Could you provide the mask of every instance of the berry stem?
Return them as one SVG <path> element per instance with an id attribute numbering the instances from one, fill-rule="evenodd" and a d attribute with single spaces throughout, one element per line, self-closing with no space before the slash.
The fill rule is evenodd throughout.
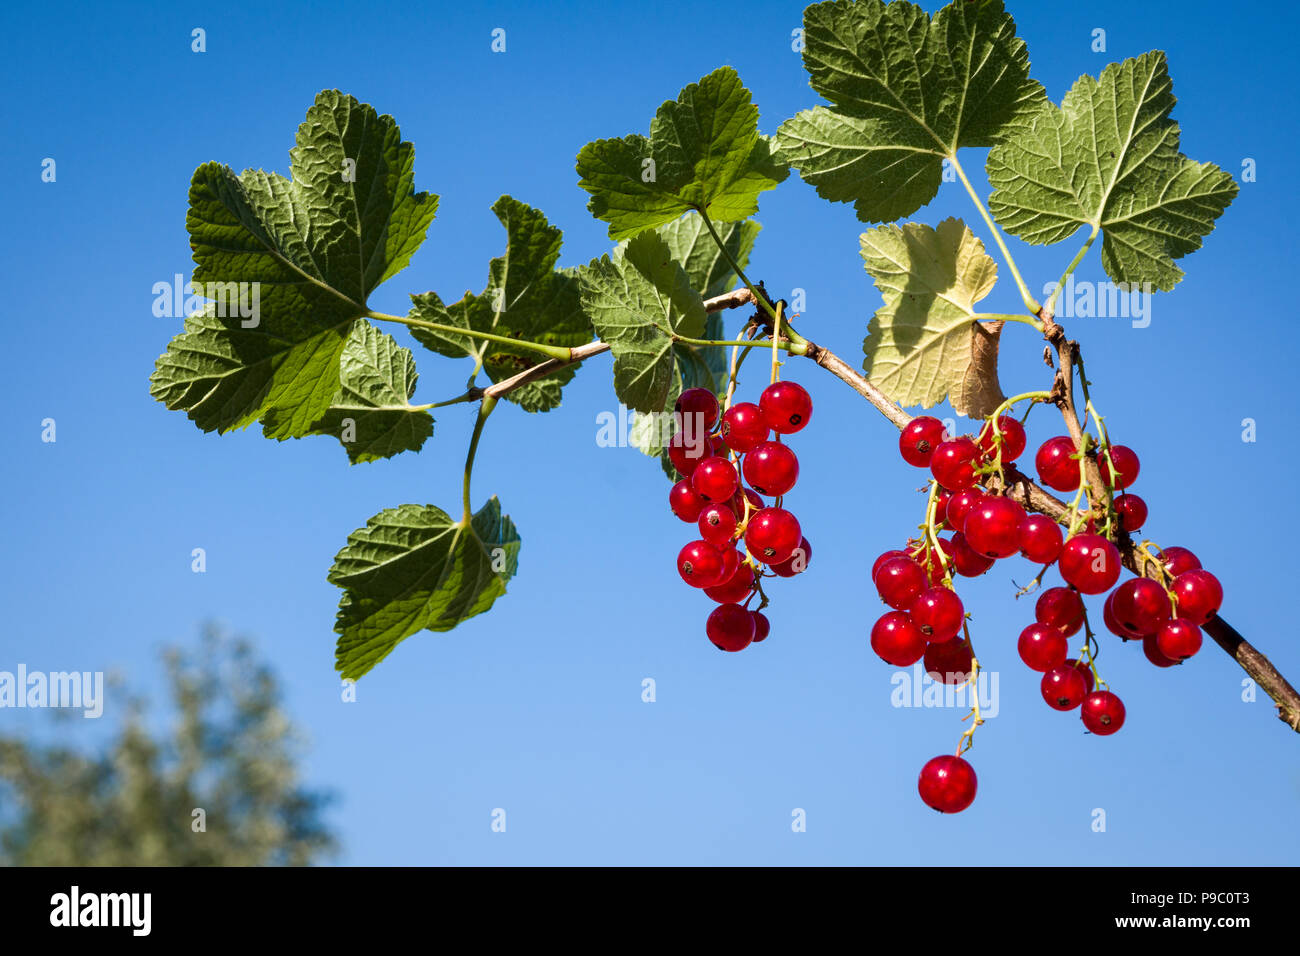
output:
<path id="1" fill-rule="evenodd" d="M 967 685 L 971 688 L 972 710 L 962 720 L 972 719 L 972 723 L 961 735 L 956 753 L 959 758 L 973 747 L 975 730 L 985 722 L 981 714 L 977 681 L 980 670 L 980 665 L 974 653 L 973 643 L 970 636 L 968 624 L 963 620 L 963 633 L 966 643 L 971 647 L 972 655 L 971 670 L 967 679 Z"/>

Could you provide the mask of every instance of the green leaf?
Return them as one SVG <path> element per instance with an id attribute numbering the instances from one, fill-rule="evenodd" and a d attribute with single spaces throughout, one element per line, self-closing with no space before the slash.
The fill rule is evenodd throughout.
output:
<path id="1" fill-rule="evenodd" d="M 310 434 L 332 436 L 339 439 L 353 464 L 387 458 L 405 451 L 418 451 L 433 432 L 433 419 L 428 411 L 412 407 L 408 401 L 414 392 L 418 376 L 411 352 L 363 319 L 355 323 L 341 358 L 339 388 L 325 416 L 312 427 Z M 279 411 L 273 409 L 262 419 L 266 433 L 272 436 L 277 430 Z"/>
<path id="2" fill-rule="evenodd" d="M 192 276 L 216 302 L 185 321 L 185 329 L 157 361 L 150 393 L 169 408 L 183 410 L 205 431 L 241 428 L 274 411 L 267 435 L 277 438 L 306 436 L 325 413 L 339 388 L 339 363 L 354 321 L 367 312 L 366 297 L 383 281 L 402 269 L 423 240 L 437 207 L 437 196 L 413 191 L 413 146 L 402 141 L 395 120 L 337 91 L 323 91 L 308 112 L 290 152 L 291 179 L 253 169 L 238 175 L 222 164 L 208 163 L 196 169 L 190 189 L 187 222 L 196 267 Z M 242 290 L 250 308 L 256 291 L 256 315 L 246 318 L 223 302 L 239 296 L 241 289 L 226 283 L 249 283 Z"/>
<path id="3" fill-rule="evenodd" d="M 1046 98 L 1040 84 L 1028 78 L 1028 52 L 1001 0 L 955 0 L 931 18 L 921 7 L 899 0 L 886 4 L 878 0 L 837 0 L 811 5 L 804 12 L 804 62 L 813 88 L 833 104 L 803 111 L 779 127 L 776 158 L 795 167 L 825 200 L 854 203 L 859 218 L 866 222 L 888 222 L 913 213 L 935 197 L 942 178 L 942 161 L 964 146 L 993 146 Z"/>
<path id="4" fill-rule="evenodd" d="M 703 300 L 680 265 L 673 258 L 667 242 L 655 232 L 648 231 L 580 270 L 582 304 L 600 338 L 609 344 L 614 358 L 615 393 L 623 404 L 640 412 L 663 411 L 677 371 L 674 335 L 699 338 L 705 329 L 706 313 Z"/>
<path id="5" fill-rule="evenodd" d="M 884 298 L 884 304 L 872 317 L 864 344 L 864 370 L 870 380 L 903 406 L 934 406 L 948 396 L 957 414 L 980 416 L 993 410 L 971 405 L 986 403 L 989 396 L 977 389 L 972 366 L 975 350 L 975 303 L 987 296 L 996 281 L 996 265 L 963 221 L 950 217 L 935 228 L 919 223 L 880 226 L 861 234 L 861 252 L 867 269 Z"/>
<path id="6" fill-rule="evenodd" d="M 580 186 L 592 195 L 588 208 L 595 217 L 609 223 L 609 236 L 615 240 L 633 237 L 644 230 L 670 222 L 690 209 L 703 210 L 716 222 L 740 221 L 756 213 L 758 194 L 781 183 L 789 171 L 772 158 L 770 141 L 758 133 L 758 112 L 734 68 L 722 67 L 683 89 L 677 100 L 663 103 L 651 124 L 649 138 L 639 135 L 593 141 L 582 148 L 576 160 Z"/>
<path id="7" fill-rule="evenodd" d="M 572 347 L 592 341 L 591 324 L 582 310 L 576 270 L 555 268 L 562 246 L 562 230 L 550 225 L 541 211 L 504 195 L 491 208 L 508 232 L 506 254 L 490 261 L 488 287 L 478 295 L 467 294 L 461 301 L 446 307 L 434 292 L 412 296 L 411 318 L 564 347 Z M 428 348 L 446 356 L 482 358 L 484 369 L 493 382 L 502 381 L 542 361 L 536 352 L 471 337 L 412 327 L 413 336 Z M 507 393 L 503 397 L 530 411 L 548 411 L 560 405 L 562 387 L 575 376 L 577 366 L 567 366 L 544 378 Z"/>
<path id="8" fill-rule="evenodd" d="M 466 523 L 453 521 L 445 512 L 431 505 L 405 505 L 380 512 L 349 536 L 347 544 L 338 554 L 327 579 L 344 590 L 335 625 L 337 633 L 336 668 L 344 678 L 358 679 L 386 657 L 400 641 L 422 629 L 438 632 L 449 631 L 459 623 L 490 608 L 517 570 L 520 539 L 511 518 L 502 514 L 499 500 L 494 496 Z"/>
<path id="9" fill-rule="evenodd" d="M 1198 249 L 1239 189 L 1230 174 L 1211 163 L 1197 163 L 1179 152 L 1180 128 L 1170 117 L 1175 101 L 1164 52 L 1153 51 L 1105 68 L 1099 79 L 1081 76 L 1058 107 L 1045 102 L 1020 132 L 990 152 L 986 167 L 993 190 L 988 206 L 1003 229 L 1033 244 L 1057 243 L 1087 224 L 1103 234 L 1102 265 L 1116 283 L 1149 283 L 1163 292 L 1172 289 L 1184 274 L 1172 261 Z"/>

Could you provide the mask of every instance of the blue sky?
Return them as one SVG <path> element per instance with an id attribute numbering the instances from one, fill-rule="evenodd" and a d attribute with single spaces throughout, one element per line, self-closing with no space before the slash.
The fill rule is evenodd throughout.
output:
<path id="1" fill-rule="evenodd" d="M 755 96 L 764 132 L 817 101 L 790 41 L 802 4 L 293 4 L 8 6 L 0 16 L 7 147 L 0 156 L 9 226 L 0 236 L 0 267 L 8 290 L 6 460 L 0 483 L 7 542 L 0 561 L 6 609 L 0 668 L 120 670 L 140 689 L 159 688 L 158 646 L 192 639 L 211 616 L 254 638 L 283 679 L 290 713 L 310 733 L 309 782 L 334 789 L 345 864 L 1238 864 L 1294 862 L 1300 846 L 1300 750 L 1266 703 L 1241 701 L 1243 672 L 1214 645 L 1174 671 L 1152 669 L 1137 649 L 1103 637 L 1102 671 L 1129 707 L 1126 727 L 1108 740 L 1084 735 L 1077 716 L 1049 712 L 1014 646 L 1033 606 L 1011 596 L 1033 570 L 1012 560 L 962 589 L 982 662 L 999 673 L 999 714 L 980 730 L 972 757 L 981 791 L 970 811 L 942 819 L 916 798 L 918 768 L 956 743 L 964 710 L 891 707 L 891 669 L 868 650 L 867 631 L 882 609 L 868 582 L 874 555 L 901 542 L 921 516 L 920 475 L 897 458 L 895 429 L 834 378 L 796 359 L 784 371 L 814 394 L 813 423 L 793 440 L 803 471 L 789 500 L 816 551 L 809 573 L 774 589 L 771 639 L 739 655 L 720 655 L 703 636 L 709 601 L 680 584 L 672 560 L 690 530 L 668 513 L 663 475 L 634 449 L 598 447 L 596 415 L 615 407 L 608 355 L 590 361 L 549 416 L 500 409 L 482 440 L 473 497 L 497 493 L 524 536 L 518 576 L 496 608 L 447 635 L 416 634 L 359 684 L 357 703 L 343 704 L 333 662 L 334 589 L 324 575 L 346 535 L 379 509 L 410 501 L 455 509 L 472 408 L 444 408 L 424 453 L 352 468 L 332 440 L 269 443 L 258 430 L 209 436 L 149 398 L 148 374 L 180 323 L 151 315 L 152 284 L 192 270 L 184 221 L 189 175 L 204 160 L 286 171 L 294 131 L 318 89 L 337 87 L 395 117 L 416 149 L 416 186 L 442 196 L 438 217 L 410 266 L 371 297 L 374 309 L 404 312 L 407 292 L 479 290 L 505 236 L 488 207 L 504 192 L 540 208 L 565 231 L 564 265 L 608 252 L 605 228 L 587 215 L 572 160 L 587 140 L 646 130 L 657 105 L 718 65 L 733 64 Z M 1211 3 L 1070 4 L 1011 3 L 1038 77 L 1057 100 L 1079 74 L 1156 47 L 1168 51 L 1184 151 L 1239 175 L 1247 157 L 1258 167 L 1172 294 L 1157 297 L 1149 328 L 1114 319 L 1071 320 L 1113 437 L 1139 451 L 1152 538 L 1193 548 L 1226 586 L 1224 615 L 1295 681 L 1300 669 L 1294 622 L 1280 595 L 1294 591 L 1288 504 L 1296 489 L 1289 380 L 1300 339 L 1284 301 L 1297 246 L 1290 44 L 1299 19 L 1292 4 L 1260 4 L 1241 14 Z M 856 364 L 877 295 L 862 267 L 852 207 L 824 203 L 795 176 L 760 201 L 761 234 L 750 272 L 775 291 L 807 290 L 801 332 Z M 1033 331 L 1012 326 L 1004 337 L 1001 379 L 1008 394 L 1049 383 Z M 469 369 L 416 347 L 422 401 L 454 395 Z M 1034 289 L 1058 275 L 1077 245 L 1029 249 L 1011 244 Z M 946 184 L 918 221 L 961 216 L 988 239 L 960 185 Z M 1004 267 L 988 311 L 1016 309 L 1014 288 Z M 1031 450 L 1060 426 L 1041 409 L 1030 420 Z M 44 727 L 32 714 L 3 711 L 0 729 Z M 963 160 L 985 195 L 981 150 Z M 207 30 L 207 53 L 190 52 L 191 28 Z M 192 548 L 207 549 L 207 573 L 190 572 Z M 1095 248 L 1078 278 L 1103 279 Z M 57 183 L 40 182 L 42 158 L 57 160 Z M 40 442 L 43 418 L 57 420 L 57 443 Z M 489 51 L 494 27 L 506 28 L 506 53 Z M 1106 29 L 1107 53 L 1091 52 L 1093 29 Z M 793 809 L 807 811 L 807 833 L 791 832 Z M 657 681 L 657 702 L 640 700 L 644 677 Z M 490 830 L 494 808 L 507 810 L 506 833 Z M 1242 442 L 1244 418 L 1257 422 L 1257 441 Z M 1094 809 L 1106 810 L 1106 832 L 1092 831 Z"/>

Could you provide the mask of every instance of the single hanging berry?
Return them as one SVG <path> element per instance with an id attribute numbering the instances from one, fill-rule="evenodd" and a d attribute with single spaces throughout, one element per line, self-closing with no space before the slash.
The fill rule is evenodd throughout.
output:
<path id="1" fill-rule="evenodd" d="M 956 531 L 964 532 L 964 524 L 970 513 L 977 507 L 984 497 L 983 493 L 975 489 L 967 489 L 952 494 L 948 501 L 946 509 L 946 517 L 949 527 Z"/>
<path id="2" fill-rule="evenodd" d="M 1107 630 L 1124 640 L 1143 639 L 1144 635 L 1135 630 L 1128 627 L 1118 620 L 1114 612 L 1116 590 L 1108 594 L 1103 607 L 1103 622 Z"/>
<path id="3" fill-rule="evenodd" d="M 1117 547 L 1107 539 L 1097 534 L 1083 533 L 1075 536 L 1065 543 L 1058 561 L 1059 570 L 1065 581 L 1084 594 L 1100 594 L 1113 586 L 1118 579 L 1121 568 L 1120 556 Z"/>
<path id="4" fill-rule="evenodd" d="M 1203 569 L 1195 569 L 1179 575 L 1173 582 L 1173 588 L 1177 603 L 1177 615 L 1181 618 L 1185 618 L 1198 625 L 1204 625 L 1214 618 L 1222 604 L 1223 594 L 1222 586 L 1213 574 Z"/>
<path id="5" fill-rule="evenodd" d="M 753 640 L 754 643 L 761 642 L 767 638 L 770 632 L 770 623 L 766 616 L 758 611 L 750 611 L 755 623 L 755 634 Z"/>
<path id="6" fill-rule="evenodd" d="M 935 450 L 947 438 L 943 422 L 930 416 L 919 416 L 914 418 L 903 428 L 899 441 L 900 454 L 907 463 L 917 467 L 929 467 Z"/>
<path id="7" fill-rule="evenodd" d="M 752 566 L 738 559 L 734 573 L 724 578 L 719 579 L 721 583 L 704 589 L 704 593 L 713 601 L 722 604 L 743 602 L 753 590 L 755 585 L 755 577 Z M 730 550 L 740 558 L 739 553 L 734 548 Z"/>
<path id="8" fill-rule="evenodd" d="M 685 582 L 693 587 L 702 588 L 711 587 L 720 582 L 725 568 L 723 556 L 719 550 L 705 540 L 699 540 L 688 543 L 680 550 L 677 560 L 677 567 L 680 575 Z"/>
<path id="9" fill-rule="evenodd" d="M 969 763 L 961 757 L 950 755 L 941 755 L 928 761 L 921 770 L 918 781 L 918 790 L 921 798 L 927 806 L 944 813 L 957 813 L 969 807 L 975 798 L 977 787 L 977 780 L 975 772 Z"/>
<path id="10" fill-rule="evenodd" d="M 988 571 L 994 564 L 996 559 L 983 556 L 970 547 L 962 532 L 957 532 L 952 537 L 949 543 L 951 549 L 954 568 L 959 575 L 967 577 L 977 577 Z"/>
<path id="11" fill-rule="evenodd" d="M 1111 611 L 1116 621 L 1128 630 L 1140 636 L 1155 632 L 1162 622 L 1172 616 L 1172 607 L 1168 594 L 1163 587 L 1153 580 L 1144 577 L 1127 580 L 1117 587 L 1108 601 L 1111 605 Z"/>
<path id="12" fill-rule="evenodd" d="M 1141 529 L 1148 517 L 1148 509 L 1144 500 L 1135 494 L 1125 493 L 1114 497 L 1114 506 L 1121 531 L 1131 534 Z"/>
<path id="13" fill-rule="evenodd" d="M 690 478 L 701 461 L 708 457 L 725 455 L 725 446 L 719 436 L 708 436 L 701 432 L 696 432 L 688 437 L 687 431 L 677 431 L 670 440 L 668 450 L 671 463 L 684 478 Z"/>
<path id="14" fill-rule="evenodd" d="M 1083 626 L 1085 611 L 1082 599 L 1076 591 L 1063 587 L 1053 587 L 1043 592 L 1036 603 L 1035 616 L 1037 622 L 1055 627 L 1067 638 L 1078 632 Z"/>
<path id="15" fill-rule="evenodd" d="M 1035 457 L 1035 467 L 1043 483 L 1057 491 L 1075 491 L 1079 485 L 1079 462 L 1074 457 L 1076 450 L 1073 440 L 1067 436 L 1058 436 L 1049 439 L 1040 446 Z"/>
<path id="16" fill-rule="evenodd" d="M 1171 576 L 1175 578 L 1188 571 L 1202 569 L 1202 564 L 1195 554 L 1186 548 L 1176 546 L 1165 549 L 1160 553 L 1165 567 Z"/>
<path id="17" fill-rule="evenodd" d="M 1094 734 L 1101 736 L 1113 734 L 1122 727 L 1125 719 L 1125 708 L 1119 697 L 1109 691 L 1097 691 L 1089 694 L 1082 704 L 1081 715 L 1082 721 L 1087 729 Z"/>
<path id="18" fill-rule="evenodd" d="M 973 468 L 979 456 L 979 450 L 971 439 L 964 436 L 953 440 L 943 442 L 936 448 L 930 463 L 931 473 L 940 485 L 955 492 L 970 488 L 977 483 Z"/>
<path id="19" fill-rule="evenodd" d="M 898 610 L 904 610 L 910 607 L 927 585 L 927 576 L 922 566 L 907 557 L 891 558 L 883 564 L 875 575 L 874 582 L 881 598 L 887 605 Z"/>
<path id="20" fill-rule="evenodd" d="M 675 403 L 674 411 L 680 415 L 681 427 L 698 429 L 697 434 L 708 434 L 718 420 L 720 408 L 716 397 L 709 389 L 697 387 L 683 391 Z"/>
<path id="21" fill-rule="evenodd" d="M 786 445 L 776 442 L 762 442 L 746 454 L 743 461 L 743 472 L 745 480 L 760 494 L 770 497 L 777 497 L 785 494 L 793 488 L 798 478 L 799 466 L 795 454 Z"/>
<path id="22" fill-rule="evenodd" d="M 1044 673 L 1041 683 L 1041 690 L 1044 700 L 1054 709 L 1061 711 L 1068 711 L 1080 706 L 1090 689 L 1081 672 L 1067 662 L 1057 666 Z"/>
<path id="23" fill-rule="evenodd" d="M 997 424 L 1001 447 L 1001 458 L 1004 465 L 1013 462 L 1024 452 L 1027 442 L 1027 437 L 1023 426 L 1017 419 L 1006 416 L 1002 416 L 997 419 Z M 998 440 L 994 433 L 992 422 L 986 422 L 978 435 L 976 442 L 987 460 L 996 460 Z"/>
<path id="24" fill-rule="evenodd" d="M 883 553 L 874 561 L 871 571 L 871 576 L 873 584 L 880 568 L 888 561 L 896 557 L 908 558 L 908 553 L 903 550 L 894 549 Z"/>
<path id="25" fill-rule="evenodd" d="M 1128 488 L 1136 481 L 1140 468 L 1138 456 L 1130 448 L 1120 445 L 1113 445 L 1098 454 L 1098 462 L 1102 479 L 1117 490 Z"/>
<path id="26" fill-rule="evenodd" d="M 709 502 L 724 502 L 732 497 L 739 486 L 739 479 L 735 467 L 729 459 L 721 456 L 712 456 L 701 461 L 692 473 L 691 479 L 693 488 L 700 497 Z"/>
<path id="27" fill-rule="evenodd" d="M 669 496 L 669 502 L 672 512 L 681 520 L 687 522 L 696 522 L 706 503 L 693 489 L 690 479 L 682 479 L 672 486 Z"/>
<path id="28" fill-rule="evenodd" d="M 723 416 L 720 433 L 729 448 L 741 454 L 747 453 L 756 446 L 767 440 L 770 430 L 763 414 L 758 405 L 747 402 L 732 405 Z"/>
<path id="29" fill-rule="evenodd" d="M 750 517 L 745 535 L 747 549 L 762 562 L 769 565 L 781 563 L 789 558 L 802 539 L 799 523 L 793 514 L 783 509 L 768 506 Z"/>
<path id="30" fill-rule="evenodd" d="M 997 559 L 1009 557 L 1020 549 L 1018 528 L 1025 515 L 1023 507 L 1009 498 L 987 495 L 979 503 L 966 517 L 963 532 L 970 547 L 983 556 Z"/>
<path id="31" fill-rule="evenodd" d="M 706 506 L 700 513 L 697 524 L 702 539 L 720 549 L 730 544 L 734 538 L 738 520 L 731 508 L 724 504 L 713 503 Z"/>
<path id="32" fill-rule="evenodd" d="M 790 434 L 800 431 L 808 424 L 812 411 L 812 401 L 807 391 L 795 383 L 784 381 L 771 384 L 761 393 L 759 405 L 768 426 L 779 434 Z"/>
<path id="33" fill-rule="evenodd" d="M 1168 659 L 1159 649 L 1156 635 L 1149 635 L 1143 639 L 1143 651 L 1148 660 L 1157 667 L 1164 668 L 1175 666 L 1179 661 Z"/>
<path id="34" fill-rule="evenodd" d="M 1058 628 L 1040 623 L 1028 625 L 1021 633 L 1018 642 L 1018 652 L 1023 662 L 1033 670 L 1045 673 L 1063 664 L 1068 656 L 1068 642 L 1066 637 Z"/>
<path id="35" fill-rule="evenodd" d="M 712 611 L 706 620 L 706 633 L 711 642 L 721 650 L 733 652 L 742 650 L 753 641 L 755 634 L 755 621 L 750 611 L 737 604 L 722 604 Z"/>
<path id="36" fill-rule="evenodd" d="M 904 611 L 890 611 L 878 619 L 873 626 L 870 637 L 870 644 L 874 652 L 889 664 L 900 667 L 911 666 L 923 657 L 926 647 L 925 637 Z"/>
<path id="37" fill-rule="evenodd" d="M 939 643 L 951 640 L 961 631 L 964 620 L 964 608 L 956 593 L 945 587 L 933 587 L 922 591 L 912 603 L 909 612 L 913 622 L 930 643 Z"/>
<path id="38" fill-rule="evenodd" d="M 777 575 L 783 577 L 791 577 L 801 573 L 807 568 L 810 562 L 812 550 L 807 538 L 803 536 L 800 543 L 786 560 L 776 564 L 770 565 L 770 570 Z"/>
<path id="39" fill-rule="evenodd" d="M 927 646 L 923 659 L 926 672 L 929 677 L 939 683 L 957 685 L 967 681 L 973 665 L 973 653 L 970 643 L 963 639 L 955 639 L 947 642 L 932 643 Z"/>
<path id="40" fill-rule="evenodd" d="M 1020 521 L 1017 528 L 1017 542 L 1021 555 L 1033 563 L 1046 565 L 1057 561 L 1063 546 L 1063 535 L 1059 524 L 1044 515 L 1038 514 L 1026 514 Z"/>
<path id="41" fill-rule="evenodd" d="M 1201 630 L 1195 624 L 1183 619 L 1165 620 L 1154 635 L 1157 649 L 1162 656 L 1173 662 L 1180 662 L 1193 656 L 1199 651 L 1203 641 Z"/>

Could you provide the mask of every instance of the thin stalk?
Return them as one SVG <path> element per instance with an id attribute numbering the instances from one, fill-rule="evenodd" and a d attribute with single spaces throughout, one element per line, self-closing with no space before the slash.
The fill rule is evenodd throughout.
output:
<path id="1" fill-rule="evenodd" d="M 1038 315 L 1040 306 L 1030 293 L 1008 248 L 1002 237 L 1001 232 L 993 220 L 986 207 L 973 188 L 954 152 L 947 157 L 951 163 L 997 244 L 1019 290 L 1024 305 L 1031 314 Z"/>
<path id="2" fill-rule="evenodd" d="M 1066 268 L 1059 280 L 1055 289 L 1042 309 L 1050 315 L 1054 315 L 1054 306 L 1069 277 L 1083 260 L 1099 233 L 1099 226 L 1094 225 L 1092 232 Z"/>
<path id="3" fill-rule="evenodd" d="M 437 332 L 498 343 L 538 353 L 551 358 L 566 360 L 570 357 L 570 350 L 564 347 L 552 346 L 490 333 L 400 316 L 368 311 L 367 317 L 380 321 L 392 322 L 416 328 L 421 328 Z"/>
<path id="4" fill-rule="evenodd" d="M 470 489 L 472 472 L 477 449 L 485 422 L 497 404 L 497 398 L 490 396 L 485 396 L 482 400 L 472 435 L 465 464 L 463 482 L 463 522 L 468 525 L 472 516 Z"/>

